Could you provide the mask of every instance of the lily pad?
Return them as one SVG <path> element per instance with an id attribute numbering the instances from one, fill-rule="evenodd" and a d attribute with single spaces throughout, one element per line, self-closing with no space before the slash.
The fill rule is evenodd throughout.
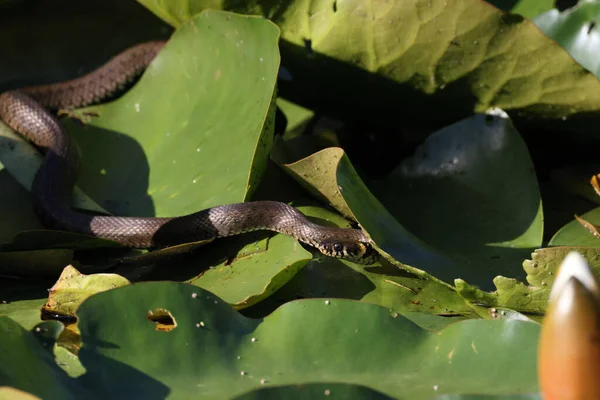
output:
<path id="1" fill-rule="evenodd" d="M 243 317 L 210 293 L 190 285 L 162 282 L 132 285 L 95 295 L 82 304 L 78 311 L 79 325 L 84 343 L 79 357 L 87 372 L 75 381 L 51 362 L 47 351 L 25 330 L 9 319 L 0 319 L 0 348 L 5 356 L 0 368 L 0 379 L 3 383 L 45 398 L 78 396 L 89 391 L 100 397 L 118 393 L 120 397 L 158 396 L 218 398 L 231 397 L 266 387 L 312 383 L 342 383 L 360 385 L 398 399 L 429 399 L 436 395 L 468 392 L 501 395 L 536 392 L 536 345 L 539 333 L 539 324 L 522 321 L 465 321 L 454 324 L 438 332 L 428 332 L 384 308 L 365 303 L 346 300 L 305 300 L 288 303 L 263 320 L 254 320 Z M 155 324 L 147 318 L 148 310 L 167 310 L 173 322 L 171 331 L 157 330 Z M 27 362 L 27 373 L 14 366 Z M 177 362 L 164 362 L 177 353 Z M 322 340 L 331 336 L 335 332 L 335 340 Z"/>
<path id="2" fill-rule="evenodd" d="M 536 17 L 533 21 L 544 33 L 564 47 L 575 60 L 585 68 L 600 77 L 600 61 L 597 50 L 600 39 L 600 33 L 597 28 L 597 25 L 600 20 L 600 4 L 593 1 L 580 1 L 577 5 L 562 12 L 556 9 L 552 9 Z"/>
<path id="3" fill-rule="evenodd" d="M 0 307 L 0 316 L 4 317 L 8 317 L 17 322 L 27 329 L 31 329 L 37 324 L 41 322 L 40 311 L 46 299 L 42 298 L 15 301 L 14 303 L 1 298 L 0 299 L 1 302 Z M 31 296 L 35 298 L 40 296 Z M 4 282 L 2 282 L 2 286 L 4 286 Z"/>
<path id="4" fill-rule="evenodd" d="M 53 278 L 45 279 L 11 279 L 4 277 L 0 278 L 0 316 L 6 316 L 18 322 L 26 329 L 31 329 L 37 324 L 41 322 L 41 309 L 48 296 L 48 289 L 53 285 L 55 276 L 54 274 Z"/>
<path id="5" fill-rule="evenodd" d="M 267 240 L 251 244 L 240 250 L 234 260 L 227 260 L 212 267 L 198 277 L 190 280 L 188 282 L 216 294 L 224 300 L 232 304 L 235 309 L 242 309 L 257 303 L 270 295 L 294 277 L 306 264 L 311 258 L 311 254 L 303 248 L 297 240 L 288 236 L 278 234 Z M 259 248 L 259 243 L 264 243 L 269 247 Z"/>
<path id="6" fill-rule="evenodd" d="M 516 277 L 522 276 L 521 262 L 535 249 L 542 246 L 543 226 L 542 202 L 535 171 L 526 145 L 506 114 L 500 110 L 491 110 L 484 114 L 470 117 L 432 134 L 415 153 L 413 157 L 407 159 L 384 179 L 376 181 L 371 185 L 374 194 L 402 225 L 421 240 L 441 252 L 450 255 L 462 264 L 460 269 L 452 271 L 455 277 L 466 277 L 478 286 L 487 286 L 496 275 Z"/>
<path id="7" fill-rule="evenodd" d="M 115 102 L 83 109 L 74 115 L 91 113 L 100 116 L 82 128 L 71 122 L 67 127 L 82 148 L 83 160 L 79 183 L 83 190 L 102 205 L 120 215 L 151 215 L 170 216 L 186 214 L 217 205 L 244 201 L 250 197 L 265 167 L 272 139 L 274 107 L 272 103 L 279 60 L 277 47 L 278 29 L 267 21 L 254 17 L 245 17 L 222 12 L 207 11 L 182 25 L 148 68 L 138 84 Z M 226 147 L 229 157 L 221 157 L 221 150 Z"/>
<path id="8" fill-rule="evenodd" d="M 235 12 L 262 15 L 278 24 L 282 31 L 281 51 L 284 63 L 292 78 L 285 93 L 317 108 L 358 118 L 367 116 L 373 124 L 391 118 L 426 120 L 431 123 L 453 121 L 471 112 L 482 112 L 491 107 L 498 107 L 524 117 L 541 117 L 555 120 L 600 110 L 600 83 L 597 78 L 575 62 L 561 46 L 542 33 L 533 22 L 520 16 L 505 13 L 487 3 L 477 0 L 462 0 L 453 2 L 451 7 L 446 0 L 433 0 L 429 2 L 390 2 L 381 0 L 365 3 L 358 1 L 324 1 L 309 5 L 303 1 L 216 2 L 208 0 L 183 0 L 174 2 L 147 0 L 138 0 L 170 25 L 178 26 L 203 9 L 219 7 Z"/>
<path id="9" fill-rule="evenodd" d="M 549 242 L 549 245 L 554 246 L 579 246 L 600 247 L 600 240 L 592 234 L 576 220 L 574 219 L 563 227 L 557 232 L 555 234 Z M 600 225 L 600 206 L 580 216 L 584 220 L 593 224 Z"/>
<path id="10" fill-rule="evenodd" d="M 569 246 L 560 247 L 551 247 L 537 250 L 531 255 L 531 259 L 523 261 L 523 267 L 527 274 L 526 283 L 517 279 L 500 276 L 496 277 L 493 282 L 496 288 L 494 292 L 486 292 L 470 285 L 462 279 L 456 279 L 455 284 L 457 292 L 474 306 L 493 307 L 505 307 L 514 310 L 535 315 L 543 315 L 546 309 L 549 294 L 557 272 L 563 260 L 570 251 L 577 251 L 586 258 L 595 276 L 600 276 L 600 248 Z"/>

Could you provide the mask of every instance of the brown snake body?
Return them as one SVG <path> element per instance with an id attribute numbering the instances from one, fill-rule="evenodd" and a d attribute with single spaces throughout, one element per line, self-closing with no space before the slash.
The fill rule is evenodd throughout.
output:
<path id="1" fill-rule="evenodd" d="M 184 216 L 168 218 L 104 216 L 92 216 L 73 210 L 70 205 L 71 194 L 77 178 L 79 159 L 77 151 L 55 116 L 48 111 L 86 106 L 100 101 L 113 94 L 140 75 L 163 47 L 165 42 L 147 42 L 126 50 L 98 69 L 80 78 L 64 82 L 20 89 L 0 94 L 0 118 L 10 127 L 31 141 L 45 152 L 44 162 L 36 175 L 32 188 L 36 213 L 46 226 L 55 229 L 86 234 L 118 242 L 126 246 L 140 248 L 158 248 L 184 243 L 235 235 L 256 230 L 270 230 L 292 236 L 302 242 L 318 249 L 324 254 L 366 264 L 373 263 L 378 257 L 365 234 L 360 229 L 323 227 L 310 221 L 296 209 L 286 204 L 273 201 L 256 201 L 214 207 Z"/>

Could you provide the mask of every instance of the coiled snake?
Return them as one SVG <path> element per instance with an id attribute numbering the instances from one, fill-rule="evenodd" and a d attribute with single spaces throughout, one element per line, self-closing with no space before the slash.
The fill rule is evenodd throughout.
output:
<path id="1" fill-rule="evenodd" d="M 360 229 L 323 227 L 310 221 L 296 209 L 286 204 L 273 201 L 258 201 L 218 206 L 188 215 L 169 218 L 104 216 L 92 216 L 73 210 L 70 206 L 71 195 L 77 176 L 79 160 L 77 149 L 70 141 L 57 119 L 50 111 L 84 106 L 98 102 L 113 94 L 140 75 L 164 45 L 164 42 L 148 42 L 129 48 L 98 69 L 80 78 L 69 81 L 8 91 L 0 94 L 0 117 L 6 124 L 45 151 L 44 161 L 35 178 L 32 188 L 36 213 L 43 223 L 50 228 L 86 234 L 118 242 L 126 246 L 138 248 L 158 248 L 184 243 L 235 235 L 256 230 L 270 230 L 292 236 L 304 243 L 314 247 L 326 255 L 365 264 L 372 264 L 378 257 L 365 234 Z"/>

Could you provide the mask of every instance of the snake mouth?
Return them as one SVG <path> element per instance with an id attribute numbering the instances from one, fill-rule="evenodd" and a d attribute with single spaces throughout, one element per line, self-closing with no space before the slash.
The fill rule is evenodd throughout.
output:
<path id="1" fill-rule="evenodd" d="M 353 240 L 327 241 L 316 246 L 319 251 L 324 254 L 331 257 L 338 258 L 360 264 L 367 265 L 373 264 L 379 260 L 379 254 L 370 243 Z"/>
<path id="2" fill-rule="evenodd" d="M 366 244 L 365 247 L 365 251 L 363 255 L 358 263 L 366 265 L 371 265 L 379 261 L 380 255 L 374 247 L 370 244 Z"/>

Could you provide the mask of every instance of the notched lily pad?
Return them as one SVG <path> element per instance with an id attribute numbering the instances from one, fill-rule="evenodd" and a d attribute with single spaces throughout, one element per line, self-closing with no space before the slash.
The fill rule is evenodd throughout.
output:
<path id="1" fill-rule="evenodd" d="M 533 22 L 547 35 L 565 48 L 579 64 L 596 75 L 600 77 L 600 59 L 598 58 L 597 45 L 600 38 L 600 32 L 598 32 L 597 25 L 600 15 L 600 3 L 589 1 L 582 1 L 573 7 L 561 12 L 557 9 L 552 9 L 534 18 Z"/>
<path id="2" fill-rule="evenodd" d="M 384 179 L 373 182 L 372 189 L 375 195 L 402 225 L 421 240 L 444 254 L 453 256 L 459 265 L 451 271 L 455 277 L 448 276 L 448 270 L 437 276 L 445 280 L 466 276 L 479 286 L 487 285 L 496 275 L 517 276 L 522 273 L 520 265 L 532 250 L 541 246 L 543 233 L 543 217 L 541 197 L 533 164 L 526 145 L 508 117 L 501 109 L 490 109 L 486 113 L 469 117 L 432 134 L 417 150 L 413 156 L 405 160 Z"/>
<path id="3" fill-rule="evenodd" d="M 492 307 L 504 307 L 527 314 L 542 315 L 545 311 L 549 294 L 558 269 L 564 258 L 571 251 L 577 251 L 586 258 L 594 274 L 600 277 L 600 248 L 565 246 L 540 249 L 531 254 L 531 260 L 523 261 L 523 267 L 527 275 L 527 284 L 516 279 L 499 276 L 494 279 L 494 284 L 497 289 L 493 292 L 486 292 L 470 285 L 462 279 L 456 279 L 455 286 L 458 294 L 475 306 Z"/>
<path id="4" fill-rule="evenodd" d="M 539 324 L 521 321 L 465 321 L 453 324 L 437 332 L 423 330 L 405 318 L 375 305 L 347 300 L 304 300 L 285 304 L 268 317 L 258 320 L 243 317 L 210 293 L 190 285 L 161 282 L 132 285 L 101 293 L 88 299 L 78 310 L 79 324 L 84 344 L 79 357 L 87 373 L 75 381 L 55 365 L 31 334 L 9 319 L 0 318 L 0 349 L 4 357 L 0 372 L 4 382 L 44 398 L 59 398 L 77 397 L 90 390 L 100 397 L 116 393 L 123 397 L 158 396 L 223 398 L 239 396 L 252 390 L 289 385 L 332 383 L 360 385 L 394 398 L 424 400 L 436 395 L 465 392 L 498 395 L 536 392 L 536 345 L 539 334 Z M 160 308 L 167 310 L 177 320 L 177 327 L 168 332 L 156 331 L 154 323 L 146 319 L 147 311 Z M 17 362 L 27 362 L 29 368 L 17 372 L 13 365 Z M 178 363 L 164 363 L 176 353 Z M 333 331 L 336 340 L 322 340 L 331 336 Z"/>
<path id="5" fill-rule="evenodd" d="M 211 266 L 198 276 L 188 280 L 187 282 L 210 291 L 229 303 L 236 309 L 242 309 L 254 305 L 270 295 L 292 279 L 311 259 L 311 253 L 305 250 L 296 239 L 277 233 L 273 237 L 249 244 L 240 249 L 235 257 Z"/>

